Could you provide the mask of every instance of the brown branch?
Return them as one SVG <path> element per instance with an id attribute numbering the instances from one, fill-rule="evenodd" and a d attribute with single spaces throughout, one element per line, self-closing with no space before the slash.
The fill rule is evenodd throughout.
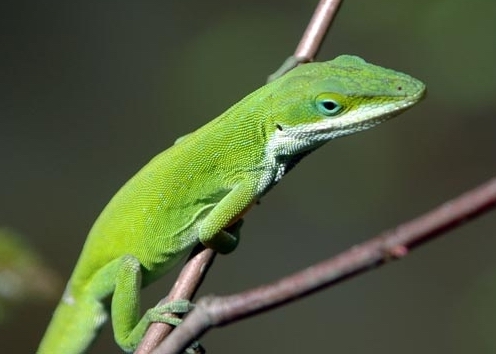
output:
<path id="1" fill-rule="evenodd" d="M 216 254 L 213 250 L 204 248 L 200 243 L 192 252 L 188 260 L 183 267 L 177 279 L 168 296 L 160 301 L 158 305 L 164 304 L 170 301 L 181 299 L 191 299 L 194 295 L 201 284 L 205 275 L 213 261 Z M 165 323 L 155 322 L 150 325 L 145 336 L 142 340 L 139 346 L 134 354 L 145 354 L 149 353 L 172 331 L 174 327 Z M 176 316 L 171 313 L 170 316 Z"/>
<path id="2" fill-rule="evenodd" d="M 419 217 L 383 233 L 332 258 L 268 285 L 263 286 L 235 295 L 219 297 L 206 297 L 199 300 L 195 309 L 189 314 L 181 325 L 168 336 L 153 353 L 160 354 L 168 354 L 181 353 L 188 344 L 212 327 L 224 325 L 292 301 L 371 269 L 375 268 L 389 261 L 406 256 L 410 249 L 439 236 L 443 233 L 488 211 L 496 206 L 496 177 L 488 182 L 454 199 Z"/>
<path id="3" fill-rule="evenodd" d="M 308 25 L 293 55 L 287 58 L 281 66 L 273 73 L 268 77 L 267 82 L 271 82 L 297 66 L 300 64 L 313 61 L 317 54 L 321 46 L 331 24 L 338 10 L 342 0 L 320 0 Z"/>
<path id="4" fill-rule="evenodd" d="M 320 0 L 312 17 L 293 55 L 301 63 L 313 61 L 318 52 L 332 22 L 338 10 L 342 0 Z"/>

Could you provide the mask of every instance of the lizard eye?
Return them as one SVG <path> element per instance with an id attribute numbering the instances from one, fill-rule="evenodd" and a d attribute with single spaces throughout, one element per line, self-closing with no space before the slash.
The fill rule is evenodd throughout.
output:
<path id="1" fill-rule="evenodd" d="M 316 104 L 319 111 L 323 114 L 327 116 L 333 116 L 337 115 L 341 111 L 343 107 L 339 102 L 334 99 L 328 98 L 321 98 L 317 97 Z"/>

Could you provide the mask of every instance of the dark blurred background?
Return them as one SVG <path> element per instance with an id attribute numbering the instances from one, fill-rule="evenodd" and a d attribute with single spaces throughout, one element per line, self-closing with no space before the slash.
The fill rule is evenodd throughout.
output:
<path id="1" fill-rule="evenodd" d="M 30 238 L 65 279 L 69 276 L 92 222 L 117 189 L 150 158 L 173 143 L 175 139 L 210 120 L 255 88 L 293 51 L 317 1 L 283 0 L 273 1 L 172 1 L 1 1 L 0 6 L 0 225 L 15 227 Z M 421 213 L 496 175 L 496 142 L 496 1 L 426 0 L 408 1 L 386 0 L 346 0 L 317 60 L 327 60 L 342 53 L 357 54 L 372 62 L 409 73 L 428 84 L 428 97 L 422 104 L 377 129 L 330 143 L 303 162 L 247 216 L 241 245 L 234 254 L 218 257 L 200 293 L 228 294 L 265 283 L 329 257 L 384 230 Z M 211 353 L 306 353 L 319 351 L 337 353 L 496 353 L 496 216 L 493 212 L 412 253 L 409 257 L 285 307 L 207 334 L 201 341 Z M 24 305 L 9 322 L 0 327 L 1 352 L 33 353 L 56 303 Z M 144 291 L 144 306 L 152 306 L 166 292 L 174 277 L 170 276 Z M 113 332 L 107 325 L 93 353 L 120 353 L 111 338 Z"/>

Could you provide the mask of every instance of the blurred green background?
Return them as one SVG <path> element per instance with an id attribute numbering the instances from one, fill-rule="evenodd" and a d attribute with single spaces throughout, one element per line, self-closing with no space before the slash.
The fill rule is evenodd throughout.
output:
<path id="1" fill-rule="evenodd" d="M 180 136 L 202 125 L 261 84 L 294 49 L 317 1 L 278 0 L 274 1 L 158 1 L 3 1 L 0 5 L 0 224 L 17 228 L 29 238 L 67 279 L 91 224 L 110 197 L 136 170 Z M 382 0 L 346 0 L 317 60 L 326 60 L 342 53 L 357 54 L 372 62 L 404 71 L 427 82 L 429 93 L 425 102 L 398 118 L 372 131 L 333 142 L 305 160 L 247 216 L 240 248 L 232 255 L 218 257 L 200 293 L 228 294 L 268 282 L 330 256 L 429 209 L 496 174 L 496 1 L 426 0 L 412 1 Z M 496 353 L 496 213 L 491 213 L 412 253 L 409 257 L 285 307 L 209 333 L 201 341 L 211 353 L 306 353 L 319 351 L 337 353 Z M 33 353 L 55 303 L 25 305 L 8 324 L 0 325 L 0 348 L 1 352 Z M 170 287 L 172 276 L 145 290 L 144 306 L 152 306 Z M 118 353 L 107 325 L 93 353 Z"/>

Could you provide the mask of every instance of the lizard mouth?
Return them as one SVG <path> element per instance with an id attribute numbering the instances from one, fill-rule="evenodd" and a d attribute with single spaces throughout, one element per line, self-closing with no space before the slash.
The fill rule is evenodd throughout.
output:
<path id="1" fill-rule="evenodd" d="M 359 132 L 371 128 L 392 118 L 405 111 L 415 104 L 424 97 L 426 93 L 425 86 L 421 85 L 415 93 L 402 98 L 401 100 L 392 101 L 389 103 L 380 103 L 365 105 L 353 111 L 349 111 L 340 116 L 322 120 L 318 122 L 305 124 L 296 128 L 288 127 L 280 127 L 285 135 L 298 139 L 310 141 L 325 141 Z"/>

